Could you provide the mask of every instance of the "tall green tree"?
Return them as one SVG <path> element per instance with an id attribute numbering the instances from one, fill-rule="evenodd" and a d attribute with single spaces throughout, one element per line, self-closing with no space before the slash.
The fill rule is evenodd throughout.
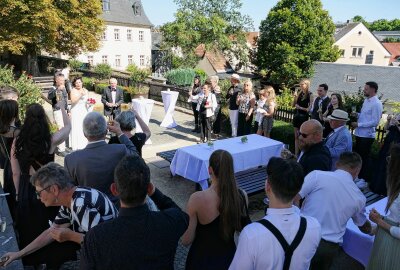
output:
<path id="1" fill-rule="evenodd" d="M 52 53 L 64 53 L 74 56 L 83 51 L 91 51 L 96 50 L 99 46 L 100 36 L 104 29 L 104 23 L 100 16 L 102 12 L 101 5 L 101 1 L 63 0 L 0 0 L 0 52 L 8 51 L 13 54 L 26 56 L 24 58 L 23 68 L 31 73 L 36 73 L 35 67 L 34 63 L 37 55 L 42 50 Z"/>
<path id="2" fill-rule="evenodd" d="M 166 24 L 161 27 L 161 31 L 163 35 L 164 43 L 164 48 L 180 48 L 185 60 L 182 64 L 188 67 L 193 67 L 197 60 L 195 54 L 195 50 L 200 44 L 204 44 L 207 51 L 217 50 L 222 51 L 227 55 L 238 58 L 241 64 L 247 64 L 249 61 L 246 44 L 245 32 L 252 28 L 252 21 L 250 17 L 246 15 L 241 15 L 240 10 L 242 5 L 241 0 L 205 0 L 201 1 L 195 0 L 174 0 L 178 7 L 174 21 Z"/>
<path id="3" fill-rule="evenodd" d="M 260 31 L 260 36 L 258 42 L 257 64 L 259 69 L 267 71 L 267 78 L 273 82 L 279 84 L 291 85 L 296 82 L 301 78 L 311 76 L 313 72 L 313 66 L 315 61 L 323 61 L 332 62 L 337 60 L 339 56 L 339 49 L 334 45 L 334 38 L 335 26 L 327 11 L 322 9 L 322 5 L 320 0 L 281 0 L 270 11 L 266 19 L 261 22 Z"/>
<path id="4" fill-rule="evenodd" d="M 364 18 L 362 16 L 358 15 L 351 19 L 355 22 L 361 22 L 371 31 L 400 31 L 400 19 L 395 19 L 391 20 L 383 19 L 376 20 L 372 22 L 366 22 Z"/>

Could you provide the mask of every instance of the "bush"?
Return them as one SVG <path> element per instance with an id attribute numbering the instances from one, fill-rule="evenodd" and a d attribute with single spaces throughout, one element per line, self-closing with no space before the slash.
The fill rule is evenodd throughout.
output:
<path id="1" fill-rule="evenodd" d="M 109 86 L 109 84 L 103 83 L 96 83 L 94 89 L 95 93 L 102 95 L 103 94 L 103 90 L 107 87 Z"/>
<path id="2" fill-rule="evenodd" d="M 95 78 L 89 77 L 82 77 L 83 87 L 90 91 L 93 91 L 94 89 L 95 82 L 96 82 Z"/>
<path id="3" fill-rule="evenodd" d="M 289 144 L 289 147 L 290 151 L 294 153 L 294 136 L 293 125 L 290 123 L 285 122 L 278 120 L 274 120 L 273 128 L 272 129 L 271 134 L 271 138 L 275 140 L 283 142 L 285 144 Z"/>
<path id="4" fill-rule="evenodd" d="M 19 115 L 21 120 L 23 121 L 27 105 L 34 103 L 38 103 L 43 104 L 43 100 L 41 98 L 42 93 L 40 88 L 28 77 L 26 73 L 22 73 L 22 75 L 17 79 L 14 78 L 13 67 L 4 66 L 6 67 L 0 67 L 0 86 L 8 85 L 13 87 L 17 89 L 19 93 L 19 101 L 18 99 L 19 107 Z"/>
<path id="5" fill-rule="evenodd" d="M 190 86 L 193 82 L 194 78 L 196 74 L 194 70 L 192 69 L 186 68 L 188 69 L 175 69 L 170 71 L 166 73 L 166 77 L 169 84 L 180 86 Z"/>
<path id="6" fill-rule="evenodd" d="M 203 84 L 206 80 L 208 76 L 207 75 L 205 71 L 201 69 L 197 69 L 199 68 L 195 69 L 194 68 L 195 74 L 195 75 L 200 77 L 201 84 L 202 82 Z"/>
<path id="7" fill-rule="evenodd" d="M 131 64 L 127 66 L 126 71 L 130 73 L 130 77 L 133 82 L 142 82 L 150 75 L 150 71 L 147 69 L 142 69 L 138 68 L 135 64 Z"/>
<path id="8" fill-rule="evenodd" d="M 294 98 L 293 94 L 290 89 L 286 88 L 283 89 L 277 92 L 276 98 L 276 102 L 278 106 L 290 108 L 293 104 Z"/>
<path id="9" fill-rule="evenodd" d="M 94 72 L 97 73 L 100 79 L 107 79 L 111 77 L 112 73 L 112 69 L 110 65 L 105 63 L 100 63 L 94 67 Z"/>
<path id="10" fill-rule="evenodd" d="M 347 93 L 344 91 L 341 92 L 343 100 L 343 104 L 344 108 L 348 113 L 352 113 L 352 107 L 355 106 L 358 113 L 361 109 L 365 98 L 363 90 L 362 91 L 361 86 L 357 92 L 358 93 Z M 383 94 L 379 94 L 381 95 L 378 95 L 378 99 L 382 101 L 383 106 L 386 104 L 387 100 L 382 100 L 383 96 Z"/>
<path id="11" fill-rule="evenodd" d="M 72 72 L 73 71 L 77 71 L 79 69 L 83 66 L 83 62 L 80 61 L 76 59 L 69 59 L 68 64 Z"/>

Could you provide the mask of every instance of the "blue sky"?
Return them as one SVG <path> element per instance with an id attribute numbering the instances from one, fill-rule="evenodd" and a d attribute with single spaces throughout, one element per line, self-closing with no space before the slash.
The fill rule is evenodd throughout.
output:
<path id="1" fill-rule="evenodd" d="M 373 21 L 379 19 L 390 19 L 400 18 L 400 0 L 322 0 L 324 9 L 328 10 L 334 22 L 343 22 L 354 17 L 356 15 L 361 15 L 368 21 Z M 177 8 L 173 0 L 141 0 L 145 11 L 151 22 L 156 26 L 174 20 L 174 14 Z M 254 22 L 254 26 L 257 31 L 261 20 L 265 19 L 270 9 L 275 6 L 278 0 L 242 0 L 242 13 L 251 16 Z"/>

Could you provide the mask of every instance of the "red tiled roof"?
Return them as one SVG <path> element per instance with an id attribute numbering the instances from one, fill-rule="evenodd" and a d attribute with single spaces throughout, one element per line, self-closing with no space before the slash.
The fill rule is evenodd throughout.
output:
<path id="1" fill-rule="evenodd" d="M 397 43 L 382 43 L 383 46 L 390 52 L 391 56 L 389 63 L 389 64 L 393 62 L 396 58 L 400 57 L 400 42 L 395 42 Z"/>
<path id="2" fill-rule="evenodd" d="M 224 72 L 232 70 L 231 66 L 222 53 L 218 51 L 206 51 L 205 45 L 204 44 L 200 44 L 195 50 L 195 54 L 199 57 L 204 58 L 202 57 L 206 57 L 214 69 L 217 73 L 222 72 Z"/>
<path id="3" fill-rule="evenodd" d="M 257 46 L 256 41 L 259 36 L 259 32 L 247 32 L 246 35 L 246 39 L 249 44 L 250 44 L 252 48 L 255 48 Z"/>

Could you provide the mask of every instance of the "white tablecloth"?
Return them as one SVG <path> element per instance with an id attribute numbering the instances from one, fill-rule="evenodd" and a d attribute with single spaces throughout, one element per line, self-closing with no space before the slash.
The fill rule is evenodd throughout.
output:
<path id="1" fill-rule="evenodd" d="M 343 240 L 343 249 L 347 254 L 355 259 L 365 266 L 368 264 L 369 258 L 371 253 L 374 240 L 374 236 L 372 236 L 362 233 L 359 229 L 353 222 L 350 218 L 347 224 L 346 229 Z M 387 202 L 387 198 L 385 198 L 366 207 L 367 215 L 370 211 L 374 207 L 380 214 L 384 214 L 384 210 Z"/>
<path id="2" fill-rule="evenodd" d="M 277 141 L 261 136 L 253 134 L 254 135 L 248 135 L 248 143 L 241 143 L 241 137 L 232 138 L 228 139 L 215 141 L 213 147 L 208 146 L 206 143 L 180 148 L 176 152 L 170 166 L 171 172 L 173 175 L 177 174 L 200 184 L 203 190 L 209 187 L 207 181 L 209 177 L 208 170 L 210 154 L 211 155 L 213 151 L 220 149 L 226 150 L 232 154 L 234 163 L 234 171 L 237 172 L 263 165 L 267 165 L 270 158 L 274 156 L 279 156 L 283 146 L 282 142 Z"/>
<path id="3" fill-rule="evenodd" d="M 161 124 L 160 125 L 161 127 L 172 128 L 176 127 L 177 125 L 174 120 L 173 115 L 175 107 L 176 102 L 178 98 L 179 92 L 175 91 L 161 91 L 163 103 L 164 104 L 165 116 Z"/>
<path id="4" fill-rule="evenodd" d="M 136 99 L 132 99 L 132 106 L 137 112 L 144 122 L 145 122 L 147 126 L 149 123 L 150 118 L 154 103 L 154 100 L 148 99 L 143 99 L 140 98 Z M 137 120 L 135 120 L 136 124 L 136 132 L 142 132 L 142 130 Z M 150 137 L 146 142 L 146 144 L 152 144 Z"/>

